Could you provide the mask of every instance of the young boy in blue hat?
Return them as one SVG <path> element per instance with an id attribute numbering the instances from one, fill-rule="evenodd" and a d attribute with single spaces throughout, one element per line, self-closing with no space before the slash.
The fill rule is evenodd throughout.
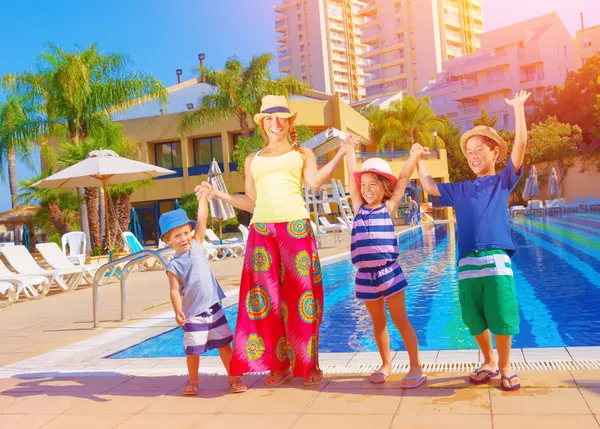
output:
<path id="1" fill-rule="evenodd" d="M 211 349 L 217 348 L 222 361 L 228 373 L 232 352 L 230 344 L 233 338 L 231 329 L 221 307 L 220 302 L 225 296 L 210 266 L 202 248 L 204 239 L 208 214 L 207 199 L 200 195 L 197 222 L 191 221 L 184 210 L 180 209 L 168 212 L 161 216 L 159 222 L 162 240 L 175 250 L 176 256 L 169 262 L 166 270 L 170 286 L 170 296 L 177 323 L 184 331 L 184 346 L 189 376 L 182 393 L 187 396 L 198 395 L 198 383 L 199 355 Z M 241 393 L 248 389 L 238 377 L 229 376 L 230 393 Z"/>
<path id="2" fill-rule="evenodd" d="M 519 333 L 520 318 L 510 258 L 516 250 L 511 237 L 508 214 L 508 198 L 523 173 L 523 164 L 527 138 L 524 105 L 530 94 L 521 90 L 513 99 L 505 99 L 506 103 L 514 108 L 515 116 L 515 140 L 511 155 L 505 168 L 496 174 L 496 162 L 505 158 L 507 151 L 507 144 L 493 128 L 482 126 L 475 127 L 461 136 L 460 145 L 471 169 L 476 176 L 474 180 L 455 183 L 436 183 L 428 173 L 422 160 L 418 164 L 419 179 L 428 195 L 439 196 L 441 205 L 455 207 L 458 232 L 458 249 L 459 297 L 463 320 L 479 346 L 484 358 L 483 364 L 470 375 L 470 382 L 480 385 L 501 374 L 501 386 L 503 390 L 514 391 L 520 389 L 520 379 L 511 368 L 510 357 L 512 336 Z M 498 353 L 498 361 L 495 357 L 491 337 L 493 333 Z"/>

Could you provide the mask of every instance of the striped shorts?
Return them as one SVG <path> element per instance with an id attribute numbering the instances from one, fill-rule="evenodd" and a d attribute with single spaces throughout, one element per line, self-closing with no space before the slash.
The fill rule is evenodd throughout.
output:
<path id="1" fill-rule="evenodd" d="M 220 304 L 216 303 L 206 311 L 196 316 L 191 317 L 187 319 L 183 327 L 184 333 L 184 350 L 186 355 L 199 355 L 211 349 L 220 348 L 229 344 L 233 339 L 232 332 Z"/>
<path id="2" fill-rule="evenodd" d="M 359 268 L 356 277 L 356 298 L 360 300 L 367 301 L 377 300 L 383 297 L 386 298 L 407 288 L 407 283 L 401 267 L 397 260 L 386 263 L 383 267 L 367 268 Z"/>

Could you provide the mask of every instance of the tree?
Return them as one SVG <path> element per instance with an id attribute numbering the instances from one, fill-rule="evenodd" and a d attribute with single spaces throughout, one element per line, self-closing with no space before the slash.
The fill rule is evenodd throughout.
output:
<path id="1" fill-rule="evenodd" d="M 578 155 L 577 147 L 581 144 L 582 138 L 582 129 L 577 125 L 572 125 L 559 122 L 555 116 L 551 116 L 544 121 L 532 125 L 529 135 L 529 140 L 526 151 L 526 164 L 531 164 L 552 161 L 557 163 L 559 180 L 562 181 L 567 174 L 569 167 L 573 165 L 573 158 Z"/>
<path id="2" fill-rule="evenodd" d="M 223 70 L 215 70 L 204 68 L 198 71 L 204 76 L 207 83 L 215 88 L 214 92 L 203 95 L 198 102 L 198 107 L 186 113 L 181 120 L 179 127 L 181 133 L 209 124 L 235 116 L 239 121 L 241 132 L 244 137 L 249 137 L 252 132 L 248 122 L 248 115 L 259 110 L 261 98 L 268 94 L 288 96 L 294 94 L 304 94 L 309 87 L 292 76 L 288 76 L 272 80 L 268 68 L 273 60 L 272 54 L 263 54 L 254 57 L 247 68 L 235 57 L 228 59 Z"/>
<path id="3" fill-rule="evenodd" d="M 11 195 L 12 209 L 18 205 L 18 189 L 16 160 L 18 158 L 28 166 L 33 167 L 31 160 L 31 155 L 33 151 L 33 146 L 32 141 L 36 138 L 37 132 L 36 127 L 31 125 L 36 123 L 34 112 L 31 103 L 28 103 L 24 98 L 14 94 L 9 94 L 5 103 L 0 103 L 0 174 L 2 171 L 4 160 L 7 160 L 9 185 Z"/>
<path id="4" fill-rule="evenodd" d="M 2 78 L 4 86 L 21 94 L 34 102 L 44 114 L 41 126 L 47 137 L 55 139 L 60 143 L 67 141 L 77 144 L 98 132 L 111 122 L 109 116 L 115 109 L 126 107 L 137 99 L 144 97 L 165 103 L 167 99 L 167 92 L 163 84 L 152 76 L 131 70 L 129 60 L 125 55 L 114 53 L 104 54 L 97 45 L 93 44 L 86 49 L 68 52 L 55 45 L 50 45 L 42 53 L 35 72 L 25 72 L 7 75 Z M 89 218 L 90 229 L 99 229 L 99 221 L 97 205 L 97 188 L 85 189 L 85 205 L 81 206 L 82 227 L 87 232 L 88 226 L 84 219 Z"/>
<path id="5" fill-rule="evenodd" d="M 418 99 L 413 96 L 408 96 L 400 100 L 393 101 L 388 109 L 374 108 L 368 108 L 362 112 L 371 123 L 371 136 L 382 151 L 389 150 L 409 150 L 413 143 L 417 142 L 432 149 L 434 143 L 433 132 L 438 130 L 443 123 L 430 106 L 430 99 L 426 97 Z"/>
<path id="6" fill-rule="evenodd" d="M 63 188 L 57 189 L 35 188 L 31 187 L 31 185 L 53 174 L 53 169 L 51 168 L 40 175 L 20 182 L 19 187 L 23 190 L 19 196 L 22 200 L 24 204 L 40 204 L 40 209 L 34 218 L 34 223 L 44 230 L 49 231 L 53 230 L 62 235 L 73 230 L 79 223 L 79 210 L 80 198 L 75 190 Z"/>
<path id="7" fill-rule="evenodd" d="M 455 182 L 473 179 L 474 176 L 461 150 L 460 143 L 461 127 L 456 125 L 446 115 L 442 119 L 442 124 L 438 129 L 438 138 L 444 141 L 447 153 L 449 174 L 451 182 Z"/>
<path id="8" fill-rule="evenodd" d="M 237 163 L 239 173 L 244 173 L 244 163 L 246 158 L 249 154 L 258 150 L 265 144 L 263 138 L 259 132 L 254 132 L 250 137 L 240 137 L 231 158 Z M 308 127 L 301 125 L 294 125 L 298 134 L 298 144 L 301 144 L 313 137 L 314 135 L 313 131 Z M 257 129 L 258 125 L 254 127 Z"/>
<path id="9" fill-rule="evenodd" d="M 568 73 L 563 87 L 555 87 L 549 88 L 543 98 L 535 104 L 534 112 L 528 117 L 528 122 L 535 123 L 543 121 L 550 116 L 555 116 L 559 122 L 576 125 L 582 129 L 582 144 L 589 145 L 594 141 L 594 130 L 596 126 L 595 109 L 596 98 L 600 91 L 600 54 L 585 61 L 585 65 L 576 71 L 572 71 Z"/>
<path id="10" fill-rule="evenodd" d="M 473 121 L 473 125 L 475 126 L 479 126 L 481 125 L 493 128 L 495 127 L 500 117 L 496 116 L 490 117 L 485 108 L 482 108 L 482 112 L 479 118 L 478 118 Z"/>

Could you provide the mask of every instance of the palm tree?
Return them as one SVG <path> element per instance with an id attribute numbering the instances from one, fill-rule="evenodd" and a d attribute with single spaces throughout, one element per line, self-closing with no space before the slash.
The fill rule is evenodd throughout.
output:
<path id="1" fill-rule="evenodd" d="M 440 128 L 442 123 L 430 106 L 430 99 L 426 97 L 418 99 L 413 96 L 408 96 L 400 100 L 392 102 L 388 109 L 373 108 L 362 111 L 371 123 L 371 134 L 373 139 L 379 146 L 381 150 L 391 150 L 398 149 L 407 150 L 416 142 L 428 147 L 433 147 L 434 139 L 432 133 Z"/>
<path id="2" fill-rule="evenodd" d="M 272 54 L 263 54 L 254 57 L 247 68 L 235 57 L 228 59 L 223 70 L 213 70 L 206 68 L 199 70 L 209 85 L 213 86 L 216 90 L 201 97 L 195 110 L 187 112 L 181 120 L 179 128 L 182 133 L 204 125 L 212 123 L 235 116 L 239 120 L 241 132 L 244 137 L 249 137 L 252 133 L 247 116 L 259 110 L 261 98 L 267 94 L 281 95 L 302 94 L 308 90 L 308 86 L 292 76 L 272 80 L 268 68 L 273 60 Z"/>
<path id="3" fill-rule="evenodd" d="M 35 128 L 35 114 L 31 105 L 22 97 L 13 94 L 9 94 L 5 103 L 0 103 L 0 171 L 1 173 L 5 158 L 8 165 L 8 175 L 12 206 L 14 209 L 18 204 L 18 190 L 16 160 L 18 158 L 28 166 L 33 167 L 31 160 L 31 155 L 33 151 L 33 146 L 32 142 L 36 137 L 37 131 Z"/>
<path id="4" fill-rule="evenodd" d="M 474 126 L 478 126 L 481 125 L 489 127 L 494 128 L 497 123 L 500 117 L 496 116 L 491 117 L 487 112 L 485 108 L 483 108 L 480 117 L 474 120 L 473 122 Z"/>
<path id="5" fill-rule="evenodd" d="M 113 53 L 103 54 L 97 45 L 93 44 L 86 49 L 68 52 L 55 45 L 50 45 L 41 55 L 36 72 L 25 72 L 3 76 L 4 86 L 25 94 L 43 108 L 45 116 L 44 129 L 47 135 L 61 142 L 67 140 L 76 145 L 103 128 L 110 120 L 109 115 L 119 108 L 127 107 L 140 98 L 154 99 L 163 104 L 167 101 L 167 92 L 163 84 L 152 76 L 131 70 L 128 58 L 121 54 Z M 81 206 L 82 228 L 89 236 L 87 217 L 91 228 L 99 231 L 98 202 L 98 191 L 94 188 L 79 191 L 80 195 L 85 194 L 85 203 Z"/>

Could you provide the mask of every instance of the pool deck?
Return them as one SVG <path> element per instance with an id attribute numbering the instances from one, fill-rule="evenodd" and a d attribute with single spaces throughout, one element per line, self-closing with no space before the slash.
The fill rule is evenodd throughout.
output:
<path id="1" fill-rule="evenodd" d="M 0 428 L 67 428 L 71 427 L 102 428 L 241 428 L 259 425 L 264 428 L 454 428 L 551 428 L 555 427 L 600 428 L 600 348 L 516 349 L 513 358 L 519 368 L 523 387 L 520 392 L 502 393 L 496 380 L 489 386 L 470 387 L 465 378 L 467 371 L 480 360 L 478 350 L 440 351 L 422 351 L 422 358 L 430 379 L 424 388 L 413 391 L 400 390 L 401 373 L 394 374 L 385 385 L 376 386 L 364 381 L 365 374 L 380 362 L 377 353 L 329 353 L 320 355 L 327 379 L 319 388 L 304 388 L 299 380 L 275 390 L 263 387 L 262 374 L 244 377 L 251 389 L 242 395 L 229 395 L 219 360 L 208 356 L 202 359 L 201 393 L 199 398 L 180 397 L 186 371 L 184 358 L 128 359 L 100 359 L 108 354 L 160 333 L 174 325 L 164 272 L 134 273 L 128 281 L 128 321 L 119 323 L 120 312 L 119 283 L 114 281 L 100 289 L 100 317 L 102 329 L 93 331 L 91 316 L 92 292 L 88 286 L 71 293 L 55 293 L 39 301 L 23 301 L 0 311 Z M 231 300 L 235 300 L 242 259 L 215 262 L 212 267 Z M 324 264 L 338 260 L 335 256 L 348 250 L 347 240 L 340 246 L 325 242 L 320 252 Z M 399 352 L 394 355 L 395 369 L 400 372 L 406 367 L 406 353 Z"/>

